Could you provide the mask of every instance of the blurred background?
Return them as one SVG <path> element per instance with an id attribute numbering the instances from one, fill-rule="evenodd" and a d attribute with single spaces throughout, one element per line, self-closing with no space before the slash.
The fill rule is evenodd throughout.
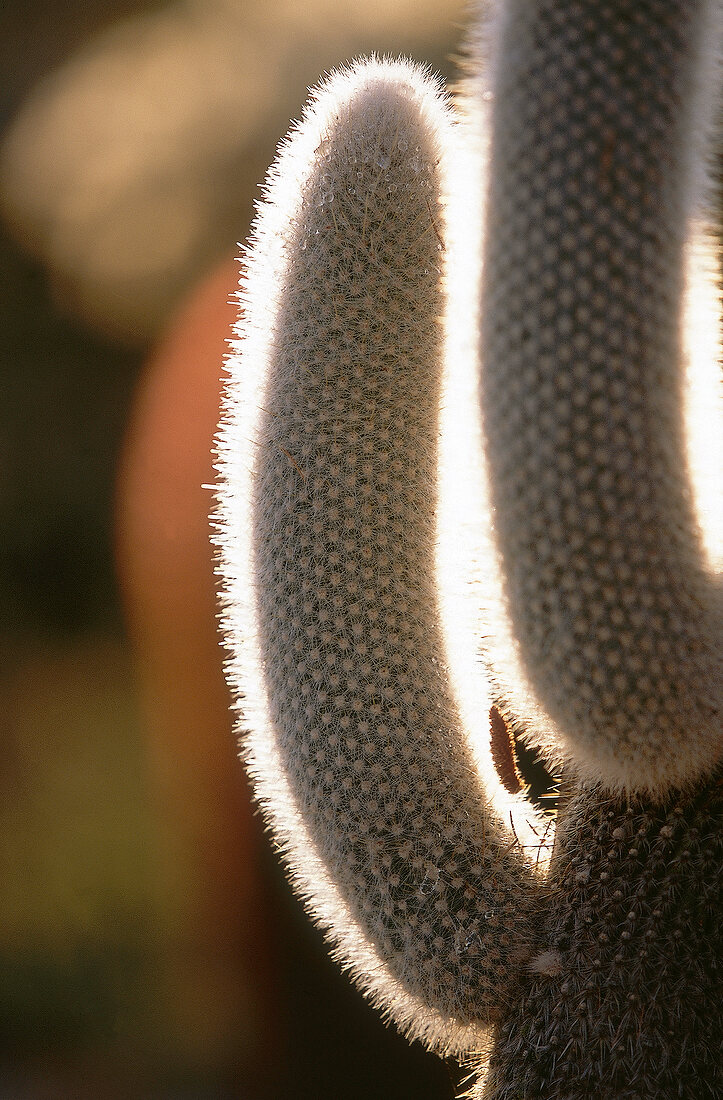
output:
<path id="1" fill-rule="evenodd" d="M 5 0 L 0 15 L 0 1095 L 8 1100 L 151 1098 L 452 1098 L 459 1072 L 387 1030 L 327 958 L 320 938 L 291 896 L 253 812 L 234 748 L 215 626 L 212 566 L 206 531 L 219 377 L 237 272 L 233 257 L 247 234 L 255 198 L 274 149 L 321 73 L 362 52 L 403 52 L 449 75 L 463 15 L 462 0 L 191 0 L 162 3 L 137 0 Z"/>

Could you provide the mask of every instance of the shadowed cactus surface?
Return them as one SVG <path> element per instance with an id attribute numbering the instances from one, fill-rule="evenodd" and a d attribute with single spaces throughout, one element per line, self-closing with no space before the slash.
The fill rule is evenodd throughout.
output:
<path id="1" fill-rule="evenodd" d="M 722 18 L 719 3 L 514 1 L 480 15 L 470 36 L 471 74 L 455 108 L 431 79 L 405 62 L 361 61 L 324 84 L 278 154 L 244 262 L 242 313 L 220 437 L 219 536 L 229 679 L 239 701 L 242 753 L 297 890 L 366 994 L 411 1037 L 480 1063 L 475 1096 L 528 1098 L 711 1096 L 722 1094 L 716 906 L 720 903 L 720 586 L 705 548 L 682 411 L 688 376 L 702 359 L 715 368 L 717 333 L 707 335 L 702 357 L 687 350 L 691 241 L 702 239 L 704 163 L 718 95 L 716 52 Z M 552 824 L 521 795 L 503 740 L 506 725 L 521 732 L 563 775 L 556 838 L 549 858 Z M 699 280 L 700 295 L 714 302 L 710 281 Z"/>
<path id="2" fill-rule="evenodd" d="M 605 1100 L 639 1097 L 717 1097 L 723 1088 L 720 1045 L 720 933 L 722 844 L 723 778 L 652 805 L 648 799 L 615 797 L 598 787 L 583 787 L 567 801 L 549 874 L 538 951 L 529 967 L 520 971 L 512 1009 L 498 1032 L 486 1088 L 474 1094 L 497 1100 L 527 1097 L 599 1098 Z"/>
<path id="3" fill-rule="evenodd" d="M 619 787 L 659 789 L 710 769 L 711 734 L 721 735 L 721 592 L 705 559 L 690 494 L 682 416 L 685 360 L 681 308 L 686 260 L 701 166 L 698 126 L 710 127 L 713 102 L 708 55 L 716 5 L 686 1 L 637 4 L 530 3 L 518 0 L 504 6 L 494 83 L 482 317 L 482 396 L 496 527 L 511 618 L 523 658 L 548 721 L 591 776 L 600 775 Z"/>

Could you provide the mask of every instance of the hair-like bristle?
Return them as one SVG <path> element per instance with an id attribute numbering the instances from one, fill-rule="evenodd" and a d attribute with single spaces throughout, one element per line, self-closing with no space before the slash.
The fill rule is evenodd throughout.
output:
<path id="1" fill-rule="evenodd" d="M 709 376 L 717 369 L 717 310 L 706 310 L 710 333 L 690 332 L 699 303 L 714 300 L 713 278 L 685 287 L 702 214 L 700 200 L 720 83 L 716 61 L 721 35 L 721 5 L 715 0 L 651 0 L 643 4 L 581 0 L 508 0 L 502 10 L 493 58 L 481 321 L 482 402 L 485 454 L 506 608 L 520 661 L 502 669 L 502 695 L 530 719 L 530 737 L 554 757 L 564 756 L 581 774 L 621 790 L 658 792 L 709 775 L 723 752 L 721 587 L 701 533 L 684 414 L 686 371 L 703 339 Z M 715 449 L 706 457 L 718 481 L 717 506 L 720 510 L 720 474 Z M 714 382 L 711 401 L 720 434 L 720 405 Z"/>
<path id="2" fill-rule="evenodd" d="M 371 60 L 337 74 L 322 86 L 271 171 L 243 281 L 240 339 L 233 355 L 220 443 L 220 543 L 230 680 L 239 700 L 242 749 L 264 810 L 302 895 L 362 987 L 406 1032 L 442 1049 L 467 1050 L 482 1044 L 484 1029 L 505 1004 L 510 978 L 524 959 L 538 880 L 506 823 L 492 810 L 466 739 L 447 670 L 436 588 L 436 510 L 439 421 L 445 351 L 447 195 L 455 135 L 451 114 L 435 82 L 406 63 Z"/>

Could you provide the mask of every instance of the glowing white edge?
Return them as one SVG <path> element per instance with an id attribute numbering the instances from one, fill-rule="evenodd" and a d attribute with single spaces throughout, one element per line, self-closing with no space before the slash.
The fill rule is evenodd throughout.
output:
<path id="1" fill-rule="evenodd" d="M 337 110 L 370 78 L 404 83 L 415 97 L 427 125 L 436 130 L 443 153 L 442 178 L 450 177 L 452 156 L 445 151 L 456 146 L 450 114 L 436 83 L 401 62 L 369 60 L 337 73 L 315 93 L 303 121 L 283 144 L 269 176 L 265 202 L 259 209 L 251 248 L 244 255 L 246 274 L 239 297 L 246 314 L 239 324 L 228 368 L 230 374 L 218 444 L 220 483 L 216 520 L 222 561 L 223 601 L 222 628 L 232 654 L 227 663 L 227 677 L 238 703 L 238 730 L 242 753 L 276 845 L 288 866 L 292 883 L 333 945 L 333 955 L 354 977 L 367 998 L 408 1035 L 447 1055 L 485 1049 L 488 1031 L 480 1023 L 464 1024 L 442 1016 L 407 991 L 393 975 L 358 926 L 327 871 L 297 807 L 274 736 L 266 698 L 257 629 L 256 590 L 251 572 L 253 519 L 251 509 L 255 438 L 264 402 L 264 381 L 273 350 L 273 325 L 285 264 L 283 242 L 287 225 L 299 214 L 303 185 L 314 170 L 314 154 Z"/>

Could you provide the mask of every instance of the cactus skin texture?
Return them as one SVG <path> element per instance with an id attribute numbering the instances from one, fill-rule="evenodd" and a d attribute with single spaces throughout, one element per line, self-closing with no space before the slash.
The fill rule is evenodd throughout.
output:
<path id="1" fill-rule="evenodd" d="M 405 61 L 360 61 L 322 84 L 276 158 L 244 262 L 242 307 L 218 443 L 220 482 L 217 522 L 228 679 L 238 701 L 241 750 L 267 821 L 298 893 L 365 994 L 412 1039 L 468 1059 L 478 1077 L 469 1095 L 490 1100 L 650 1100 L 722 1096 L 719 896 L 723 872 L 721 831 L 720 588 L 697 525 L 681 408 L 686 368 L 685 264 L 704 209 L 705 157 L 713 132 L 723 11 L 719 0 L 511 0 L 475 13 L 466 89 L 455 110 L 435 82 Z M 493 716 L 493 754 L 476 745 L 448 631 L 439 552 L 443 496 L 454 483 L 440 473 L 451 379 L 467 372 L 481 378 L 469 455 L 488 509 L 480 553 L 490 585 L 478 713 Z M 520 730 L 563 774 L 554 846 L 549 863 L 512 828 L 526 805 L 502 733 Z M 483 174 L 476 200 L 466 188 L 470 164 Z M 490 762 L 504 759 L 506 792 Z M 472 288 L 482 307 L 459 308 Z"/>
<path id="2" fill-rule="evenodd" d="M 332 77 L 281 155 L 249 264 L 239 371 L 257 371 L 258 395 L 231 399 L 230 416 L 257 405 L 258 419 L 240 430 L 229 422 L 221 449 L 227 486 L 247 482 L 249 511 L 241 516 L 231 495 L 224 501 L 224 544 L 232 554 L 244 543 L 246 559 L 228 600 L 228 629 L 235 638 L 255 630 L 231 670 L 234 687 L 252 701 L 262 694 L 268 701 L 267 715 L 244 715 L 254 732 L 245 741 L 250 771 L 313 912 L 333 933 L 342 959 L 406 1030 L 445 1050 L 462 1050 L 500 1010 L 508 977 L 526 956 L 535 878 L 509 830 L 481 792 L 444 669 L 433 568 L 437 433 L 444 350 L 444 258 L 441 242 L 446 161 L 454 141 L 449 113 L 436 85 L 407 64 L 370 61 Z M 251 474 L 231 472 L 237 438 L 254 440 L 255 460 Z M 275 249 L 277 299 L 257 291 Z M 240 605 L 244 574 L 252 576 L 256 603 L 249 617 Z M 321 890 L 311 851 L 334 882 Z M 250 684 L 249 669 L 260 654 L 264 663 Z M 279 755 L 287 786 L 281 790 L 274 752 Z M 249 386 L 253 379 L 239 375 L 233 385 Z"/>
<path id="3" fill-rule="evenodd" d="M 682 338 L 684 256 L 700 169 L 699 126 L 712 109 L 708 55 L 720 6 L 691 0 L 603 3 L 513 0 L 504 7 L 494 75 L 482 316 L 482 398 L 491 490 L 509 612 L 524 664 L 556 741 L 571 749 L 578 768 L 621 789 L 661 790 L 708 773 L 722 750 L 721 586 L 705 562 L 689 489 L 681 400 L 685 362 Z"/>
<path id="4" fill-rule="evenodd" d="M 674 793 L 655 806 L 646 799 L 625 799 L 595 787 L 582 787 L 568 801 L 550 869 L 539 953 L 521 975 L 512 1010 L 498 1032 L 485 1089 L 474 1094 L 487 1100 L 536 1100 L 539 1096 L 579 1100 L 634 1100 L 681 1097 L 709 1100 L 723 1095 L 723 1062 L 720 1044 L 720 915 L 723 902 L 723 840 L 720 827 L 723 808 L 723 775 L 697 790 Z"/>

